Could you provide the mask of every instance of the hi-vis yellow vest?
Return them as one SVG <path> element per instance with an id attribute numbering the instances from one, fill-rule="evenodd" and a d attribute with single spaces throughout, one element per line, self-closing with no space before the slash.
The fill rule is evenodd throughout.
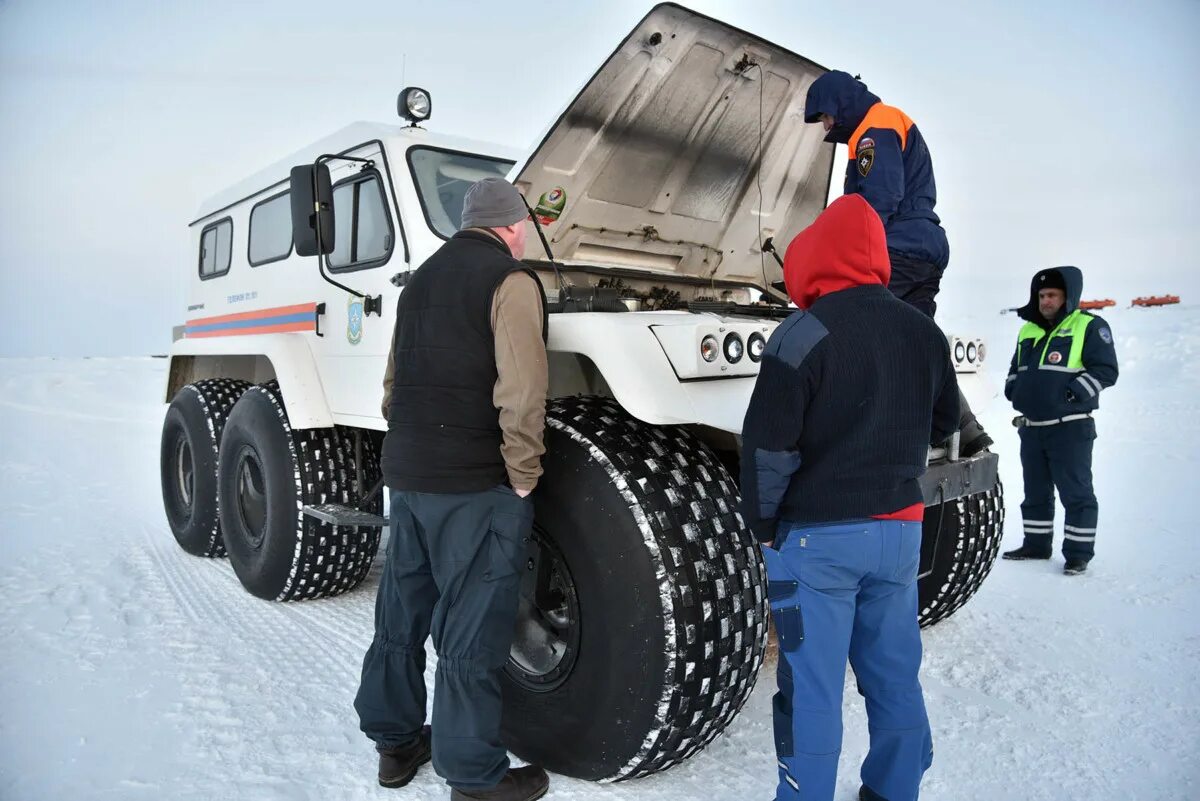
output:
<path id="1" fill-rule="evenodd" d="M 1030 364 L 1019 364 L 1018 368 L 1029 368 L 1053 370 L 1076 373 L 1084 370 L 1082 355 L 1087 328 L 1094 318 L 1079 309 L 1069 314 L 1049 335 L 1041 326 L 1028 321 L 1021 329 L 1018 336 L 1018 353 L 1025 340 L 1032 340 L 1030 354 L 1034 356 Z M 1047 361 L 1050 342 L 1057 337 L 1067 337 L 1072 340 L 1065 364 Z M 1045 343 L 1038 354 L 1037 349 L 1038 342 L 1045 337 Z"/>

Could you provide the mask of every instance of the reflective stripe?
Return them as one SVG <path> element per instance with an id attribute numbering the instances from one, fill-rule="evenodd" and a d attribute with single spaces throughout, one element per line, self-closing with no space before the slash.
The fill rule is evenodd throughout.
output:
<path id="1" fill-rule="evenodd" d="M 1093 414 L 1089 413 L 1084 413 L 1072 415 L 1068 415 L 1061 418 L 1044 421 L 1038 421 L 1026 420 L 1025 425 L 1037 427 L 1056 425 L 1061 423 L 1084 419 L 1091 418 Z"/>
<path id="2" fill-rule="evenodd" d="M 780 768 L 786 772 L 788 771 L 788 766 L 780 760 L 776 760 Z"/>
<path id="3" fill-rule="evenodd" d="M 1055 371 L 1076 374 L 1084 373 L 1083 368 L 1076 368 L 1054 365 L 1043 364 L 1038 366 L 1039 370 Z"/>
<path id="4" fill-rule="evenodd" d="M 1019 366 L 1017 369 L 1018 372 L 1023 372 L 1029 370 L 1028 366 Z"/>
<path id="5" fill-rule="evenodd" d="M 1095 536 L 1082 536 L 1066 533 L 1063 537 L 1067 540 L 1082 542 L 1095 542 Z"/>
<path id="6" fill-rule="evenodd" d="M 1018 336 L 1018 343 L 1028 340 L 1032 342 L 1030 352 L 1033 357 L 1032 361 L 1041 369 L 1048 369 L 1069 372 L 1083 372 L 1082 353 L 1087 329 L 1094 317 L 1080 310 L 1076 310 L 1065 317 L 1053 331 L 1046 333 L 1042 327 L 1032 322 L 1026 322 Z M 1049 344 L 1056 338 L 1071 338 L 1070 348 L 1066 355 L 1066 367 L 1056 367 L 1044 363 L 1049 351 Z M 1041 343 L 1040 355 L 1036 350 Z"/>
<path id="7" fill-rule="evenodd" d="M 1016 380 L 1017 375 L 1014 374 L 1010 375 L 1006 378 L 1006 383 L 1010 383 Z M 1019 369 L 1023 369 L 1025 368 L 1021 368 Z"/>
<path id="8" fill-rule="evenodd" d="M 1053 526 L 1032 526 L 1026 525 L 1022 528 L 1025 532 L 1034 533 L 1053 533 Z"/>
<path id="9" fill-rule="evenodd" d="M 794 789 L 798 791 L 799 789 L 797 782 L 789 774 L 785 772 L 784 774 L 784 778 L 790 786 Z"/>
<path id="10" fill-rule="evenodd" d="M 1096 534 L 1096 527 L 1088 528 L 1077 527 L 1070 525 L 1066 525 L 1064 530 L 1081 534 Z"/>
<path id="11" fill-rule="evenodd" d="M 1054 522 L 1053 520 L 1024 520 L 1025 525 L 1039 525 L 1052 526 Z"/>
<path id="12" fill-rule="evenodd" d="M 1089 378 L 1086 374 L 1082 374 L 1079 376 L 1080 384 L 1087 392 L 1089 396 L 1094 398 L 1097 394 L 1089 382 L 1083 379 Z"/>
<path id="13" fill-rule="evenodd" d="M 1095 377 L 1088 373 L 1085 373 L 1080 376 L 1084 381 L 1093 385 L 1097 394 L 1104 388 L 1099 381 Z"/>

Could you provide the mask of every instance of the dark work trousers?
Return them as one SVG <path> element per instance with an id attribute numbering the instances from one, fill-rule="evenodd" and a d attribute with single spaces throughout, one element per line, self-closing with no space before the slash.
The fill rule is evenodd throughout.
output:
<path id="1" fill-rule="evenodd" d="M 375 637 L 364 659 L 361 683 L 355 702 L 362 731 L 380 747 L 403 745 L 416 739 L 426 719 L 425 640 L 432 634 L 437 661 L 432 719 L 432 754 L 434 768 L 451 786 L 464 789 L 491 788 L 499 782 L 510 765 L 506 749 L 500 744 L 501 700 L 500 673 L 509 655 L 518 604 L 518 590 L 533 518 L 533 505 L 506 486 L 480 492 L 456 494 L 433 494 L 390 490 L 390 533 L 386 561 L 377 595 Z"/>
<path id="2" fill-rule="evenodd" d="M 937 307 L 935 299 L 940 289 L 940 281 L 944 270 L 935 265 L 910 259 L 889 249 L 892 270 L 888 288 L 896 297 L 933 319 Z M 959 393 L 960 411 L 959 429 L 963 432 L 961 444 L 965 445 L 984 432 L 978 423 L 967 399 L 960 389 Z"/>
<path id="3" fill-rule="evenodd" d="M 935 299 L 940 289 L 940 282 L 944 269 L 932 264 L 908 258 L 894 251 L 889 250 L 889 258 L 891 262 L 891 276 L 888 287 L 892 294 L 933 319 L 936 311 Z"/>
<path id="4" fill-rule="evenodd" d="M 923 774 L 932 763 L 932 738 L 918 675 L 923 652 L 918 622 L 917 576 L 923 523 L 895 520 L 862 520 L 812 525 L 781 523 L 775 548 L 763 547 L 772 613 L 779 643 L 778 690 L 773 699 L 773 719 L 778 769 L 776 801 L 833 801 L 842 739 L 842 709 L 847 657 L 866 702 L 870 746 L 859 775 L 864 785 L 889 801 L 916 801 Z"/>
<path id="5" fill-rule="evenodd" d="M 1047 426 L 1022 426 L 1019 431 L 1024 482 L 1024 501 L 1021 505 L 1024 528 L 1024 546 L 1048 553 L 1052 550 L 1056 486 L 1065 508 L 1065 529 L 1062 553 L 1065 558 L 1088 561 L 1093 558 L 1098 516 L 1098 504 L 1093 488 L 1091 468 L 1093 444 L 1096 437 L 1095 423 L 1092 418 Z"/>

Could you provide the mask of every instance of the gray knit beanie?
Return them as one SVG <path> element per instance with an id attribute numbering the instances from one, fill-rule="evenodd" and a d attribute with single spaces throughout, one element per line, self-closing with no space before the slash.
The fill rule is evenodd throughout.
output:
<path id="1" fill-rule="evenodd" d="M 529 215 L 520 193 L 514 185 L 499 177 L 491 177 L 479 181 L 470 186 L 465 193 L 461 224 L 461 228 L 488 228 L 509 226 L 521 221 Z"/>

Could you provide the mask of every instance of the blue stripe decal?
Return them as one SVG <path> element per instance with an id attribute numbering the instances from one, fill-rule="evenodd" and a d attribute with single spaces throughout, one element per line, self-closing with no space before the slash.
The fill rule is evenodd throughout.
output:
<path id="1" fill-rule="evenodd" d="M 185 329 L 187 333 L 201 333 L 222 330 L 253 328 L 296 322 L 304 322 L 316 319 L 314 311 L 294 314 L 273 316 L 233 321 L 197 326 L 189 326 Z"/>

